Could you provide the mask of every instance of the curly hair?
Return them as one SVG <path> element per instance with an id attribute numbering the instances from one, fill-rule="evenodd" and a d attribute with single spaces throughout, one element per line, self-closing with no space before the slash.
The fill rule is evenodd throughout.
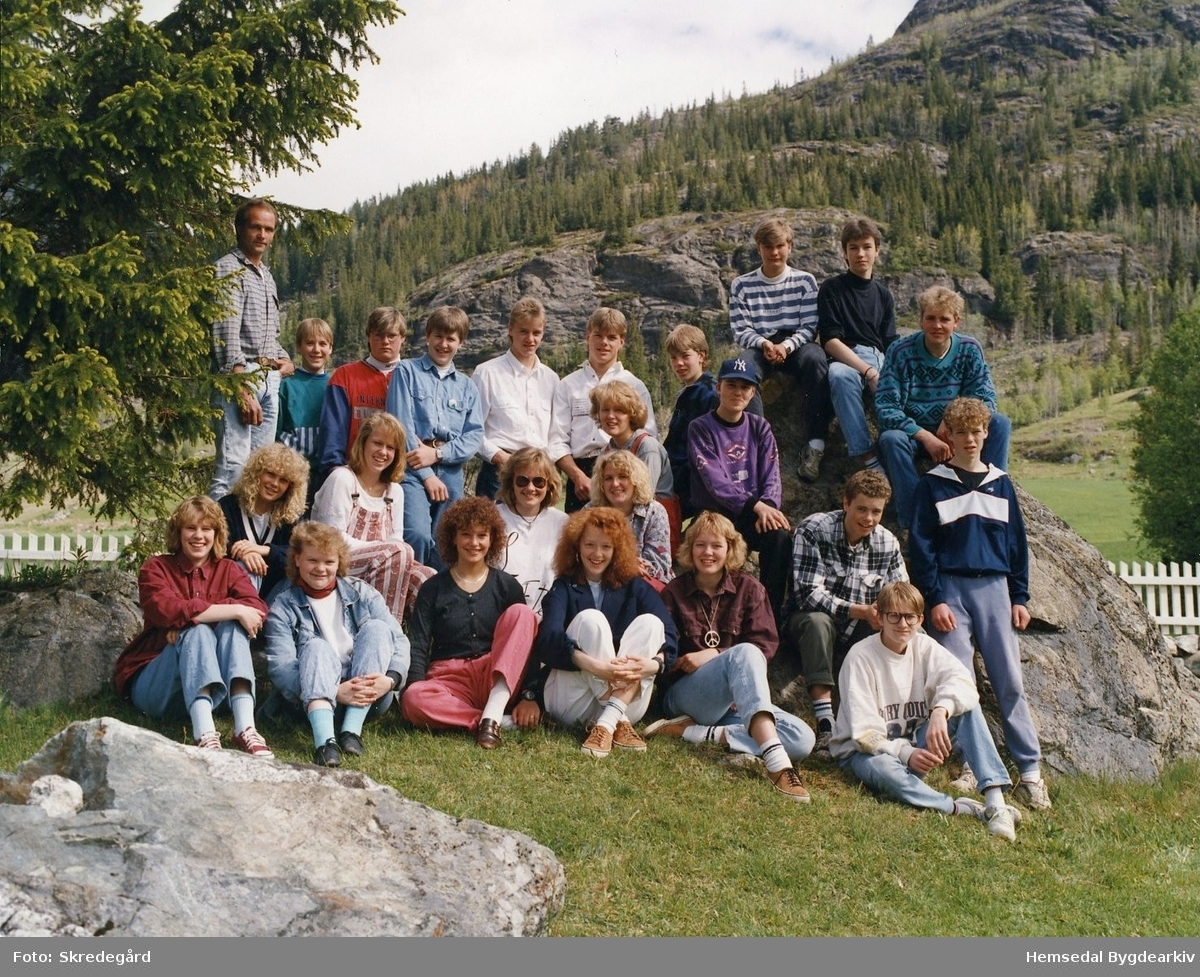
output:
<path id="1" fill-rule="evenodd" d="M 402 481 L 405 469 L 406 435 L 400 422 L 393 415 L 380 411 L 367 418 L 362 424 L 349 450 L 347 460 L 348 467 L 357 475 L 361 475 L 366 468 L 365 447 L 367 440 L 377 431 L 395 447 L 396 454 L 392 464 L 381 473 L 381 480 L 385 483 L 396 483 Z"/>
<path id="2" fill-rule="evenodd" d="M 728 518 L 721 514 L 706 510 L 699 513 L 693 520 L 686 531 L 676 554 L 677 563 L 687 571 L 696 571 L 692 553 L 695 540 L 700 534 L 706 532 L 726 539 L 728 551 L 724 566 L 725 571 L 738 571 L 744 566 L 748 549 L 745 541 Z"/>
<path id="3" fill-rule="evenodd" d="M 457 500 L 449 505 L 442 514 L 436 531 L 438 552 L 448 567 L 458 560 L 456 537 L 459 531 L 466 528 L 478 526 L 485 528 L 491 537 L 485 560 L 490 567 L 500 566 L 507 543 L 508 530 L 494 502 L 489 497 L 469 496 Z"/>
<path id="4" fill-rule="evenodd" d="M 253 513 L 258 499 L 260 477 L 265 473 L 271 473 L 289 482 L 288 487 L 282 496 L 273 504 L 269 513 L 269 523 L 275 527 L 296 523 L 306 508 L 307 487 L 310 470 L 307 460 L 297 451 L 281 443 L 276 442 L 252 452 L 230 492 L 236 496 L 243 511 Z"/>
<path id="5" fill-rule="evenodd" d="M 340 530 L 326 524 L 310 520 L 297 525 L 291 535 L 287 558 L 286 572 L 288 579 L 294 582 L 299 579 L 297 560 L 306 546 L 325 554 L 336 554 L 338 559 L 338 576 L 344 576 L 348 574 L 350 556 L 348 543 Z"/>
<path id="6" fill-rule="evenodd" d="M 596 461 L 591 480 L 590 498 L 594 505 L 605 506 L 610 504 L 603 490 L 603 476 L 608 471 L 630 477 L 634 504 L 647 504 L 654 499 L 654 486 L 651 484 L 649 470 L 645 463 L 630 451 L 623 449 L 600 455 Z"/>
<path id="7" fill-rule="evenodd" d="M 891 498 L 892 490 L 889 481 L 882 472 L 871 469 L 861 469 L 850 476 L 845 484 L 842 497 L 843 501 L 852 501 L 860 495 L 873 499 L 882 499 L 886 501 Z"/>
<path id="8" fill-rule="evenodd" d="M 498 497 L 511 511 L 516 512 L 516 492 L 514 480 L 518 471 L 525 469 L 532 469 L 547 479 L 547 492 L 541 503 L 542 510 L 556 506 L 562 492 L 561 477 L 553 461 L 543 449 L 532 447 L 525 447 L 515 451 L 500 469 Z"/>
<path id="9" fill-rule="evenodd" d="M 621 380 L 603 382 L 591 390 L 590 397 L 590 417 L 599 424 L 600 412 L 607 408 L 616 410 L 629 415 L 631 428 L 635 431 L 645 426 L 648 416 L 648 409 L 633 387 Z"/>
<path id="10" fill-rule="evenodd" d="M 953 400 L 945 407 L 942 417 L 942 422 L 950 433 L 976 429 L 987 431 L 992 417 L 992 411 L 984 402 L 976 398 L 958 397 Z"/>
<path id="11" fill-rule="evenodd" d="M 934 285 L 922 292 L 917 299 L 921 319 L 928 313 L 939 314 L 948 314 L 957 320 L 962 320 L 965 310 L 965 302 L 961 295 L 944 286 Z"/>
<path id="12" fill-rule="evenodd" d="M 613 557 L 602 577 L 602 583 L 612 589 L 622 587 L 641 574 L 636 540 L 626 517 L 618 510 L 605 506 L 586 508 L 575 512 L 564 527 L 554 555 L 553 567 L 556 576 L 567 577 L 581 584 L 586 582 L 586 575 L 581 564 L 579 551 L 582 537 L 588 528 L 594 528 L 604 533 L 613 544 Z"/>
<path id="13" fill-rule="evenodd" d="M 223 513 L 217 503 L 207 496 L 195 496 L 181 502 L 168 519 L 166 531 L 166 549 L 171 554 L 177 554 L 182 550 L 181 532 L 191 519 L 197 524 L 206 527 L 211 526 L 214 530 L 214 540 L 211 557 L 218 560 L 226 556 L 228 540 L 228 527 Z"/>

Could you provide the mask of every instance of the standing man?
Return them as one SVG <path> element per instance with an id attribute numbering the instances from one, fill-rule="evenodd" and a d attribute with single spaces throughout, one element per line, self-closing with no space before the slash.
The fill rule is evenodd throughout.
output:
<path id="1" fill-rule="evenodd" d="M 234 217 L 238 245 L 216 261 L 216 277 L 227 280 L 228 316 L 215 322 L 211 330 L 216 371 L 223 374 L 255 374 L 251 383 L 242 386 L 233 399 L 215 393 L 213 402 L 224 414 L 216 422 L 216 451 L 214 472 L 208 494 L 216 500 L 228 494 L 252 451 L 273 442 L 277 424 L 279 383 L 294 372 L 294 363 L 279 341 L 279 306 L 275 282 L 262 259 L 273 240 L 278 218 L 272 203 L 259 197 L 241 204 Z"/>

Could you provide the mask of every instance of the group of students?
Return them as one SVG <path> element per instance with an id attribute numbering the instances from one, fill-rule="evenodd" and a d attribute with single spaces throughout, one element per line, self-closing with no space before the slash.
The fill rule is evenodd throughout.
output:
<path id="1" fill-rule="evenodd" d="M 303 320 L 296 339 L 302 366 L 280 388 L 279 442 L 254 452 L 227 497 L 187 499 L 169 519 L 166 554 L 147 561 L 139 579 L 146 626 L 116 663 L 116 690 L 149 715 L 186 710 L 197 747 L 221 748 L 211 711 L 228 699 L 237 747 L 257 756 L 273 755 L 256 726 L 250 641 L 263 634 L 275 707 L 258 714 L 303 713 L 312 728 L 315 763 L 332 766 L 363 752 L 362 723 L 397 698 L 406 721 L 425 730 L 469 729 L 482 748 L 498 747 L 507 728 L 534 728 L 544 716 L 588 729 L 581 750 L 597 760 L 616 750 L 639 752 L 657 735 L 721 744 L 759 766 L 777 791 L 796 802 L 810 799 L 795 766 L 816 748 L 885 796 L 983 819 L 993 833 L 1012 839 L 1019 814 L 1002 799 L 1010 783 L 978 708 L 973 669 L 974 637 L 1000 701 L 1007 744 L 1022 775 L 1015 794 L 1031 807 L 1049 808 L 1037 741 L 1023 693 L 1015 631 L 1029 620 L 1024 531 L 1010 481 L 983 453 L 997 422 L 989 380 L 964 382 L 983 357 L 953 333 L 963 313 L 958 295 L 935 287 L 920 297 L 922 332 L 893 344 L 880 362 L 847 319 L 894 318 L 887 288 L 814 290 L 786 264 L 791 228 L 769 220 L 755 234 L 764 267 L 734 281 L 730 311 L 735 340 L 754 353 L 726 359 L 713 379 L 704 332 L 687 324 L 672 330 L 664 346 L 683 388 L 661 444 L 648 390 L 619 363 L 627 326 L 619 310 L 600 308 L 588 319 L 586 362 L 562 380 L 538 360 L 546 314 L 537 299 L 520 299 L 509 316 L 509 351 L 464 375 L 453 364 L 470 322 L 460 308 L 438 308 L 425 322 L 426 353 L 402 361 L 405 321 L 396 309 L 377 309 L 367 322 L 368 357 L 325 375 L 333 336 L 322 320 Z M 783 512 L 779 449 L 761 410 L 761 377 L 800 353 L 800 384 L 809 406 L 826 396 L 811 371 L 816 343 L 801 328 L 814 297 L 821 316 L 841 317 L 824 342 L 830 387 L 840 364 L 858 376 L 857 407 L 874 390 L 878 422 L 901 420 L 879 438 L 884 466 L 912 463 L 911 486 L 894 500 L 910 536 L 911 586 L 895 537 L 880 524 L 892 491 L 868 442 L 838 512 L 812 514 L 793 529 Z M 817 729 L 771 704 L 766 668 L 782 636 L 799 652 L 814 708 Z M 879 230 L 859 220 L 842 233 L 849 276 L 871 283 Z M 948 759 L 955 745 L 966 762 L 957 789 L 983 792 L 984 804 L 925 786 L 924 775 Z M 824 446 L 810 437 L 801 458 L 801 476 L 812 475 Z M 482 462 L 474 496 L 464 496 L 463 467 L 476 454 Z M 637 731 L 657 690 L 663 718 Z M 918 481 L 915 464 L 922 451 L 938 466 Z M 742 570 L 749 550 L 758 551 L 759 579 Z M 910 446 L 886 446 L 889 430 L 904 431 Z M 927 600 L 935 642 L 919 632 Z"/>

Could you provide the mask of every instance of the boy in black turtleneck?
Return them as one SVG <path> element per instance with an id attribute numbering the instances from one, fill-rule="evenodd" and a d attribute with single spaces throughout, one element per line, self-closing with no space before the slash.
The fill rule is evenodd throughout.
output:
<path id="1" fill-rule="evenodd" d="M 887 347 L 896 337 L 894 300 L 889 288 L 872 277 L 881 242 L 879 227 L 867 217 L 849 221 L 842 230 L 841 245 L 849 270 L 824 282 L 818 292 L 818 336 L 830 360 L 828 376 L 833 406 L 847 444 L 847 453 L 863 468 L 881 469 L 867 423 L 864 401 L 868 394 L 873 398 Z"/>

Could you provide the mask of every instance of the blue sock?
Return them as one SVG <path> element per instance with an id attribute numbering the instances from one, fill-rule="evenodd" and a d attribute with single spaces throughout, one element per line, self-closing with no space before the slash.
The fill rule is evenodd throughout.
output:
<path id="1" fill-rule="evenodd" d="M 347 706 L 345 710 L 341 728 L 343 732 L 350 732 L 360 736 L 365 720 L 370 708 L 369 706 Z"/>
<path id="2" fill-rule="evenodd" d="M 308 711 L 307 715 L 313 734 L 315 747 L 322 746 L 329 740 L 334 738 L 334 712 L 332 708 L 316 708 Z"/>

